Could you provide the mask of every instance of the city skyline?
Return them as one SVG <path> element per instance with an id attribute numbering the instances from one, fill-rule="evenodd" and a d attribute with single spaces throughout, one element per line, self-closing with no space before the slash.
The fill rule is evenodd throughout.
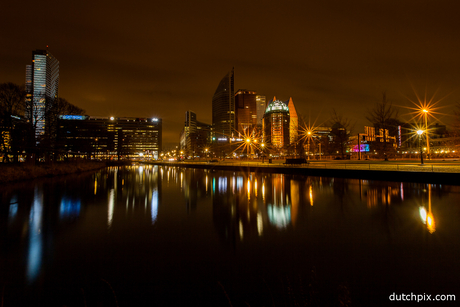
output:
<path id="1" fill-rule="evenodd" d="M 413 106 L 410 100 L 417 100 L 416 96 L 440 99 L 447 96 L 441 104 L 448 106 L 441 112 L 449 114 L 460 97 L 458 90 L 460 63 L 457 55 L 460 47 L 457 37 L 456 4 L 451 1 L 426 2 L 412 1 L 378 1 L 371 4 L 363 1 L 310 3 L 295 1 L 262 5 L 237 1 L 218 10 L 210 1 L 192 3 L 137 3 L 128 9 L 120 4 L 101 1 L 88 6 L 84 4 L 72 8 L 55 0 L 33 10 L 23 9 L 32 6 L 32 1 L 6 4 L 1 33 L 6 48 L 2 49 L 0 82 L 25 83 L 24 66 L 30 63 L 30 51 L 48 46 L 49 50 L 60 62 L 59 96 L 84 109 L 88 115 L 107 116 L 159 117 L 163 119 L 164 146 L 178 144 L 180 132 L 184 125 L 183 114 L 192 109 L 203 122 L 212 123 L 212 96 L 221 77 L 235 66 L 235 89 L 246 88 L 270 98 L 276 95 L 283 101 L 292 97 L 299 115 L 321 123 L 328 120 L 331 108 L 355 122 L 357 131 L 367 123 L 366 112 L 382 99 L 382 92 L 386 91 L 388 99 L 395 105 Z M 439 116 L 442 124 L 451 124 L 451 117 Z M 45 17 L 42 22 L 36 23 L 34 13 Z"/>

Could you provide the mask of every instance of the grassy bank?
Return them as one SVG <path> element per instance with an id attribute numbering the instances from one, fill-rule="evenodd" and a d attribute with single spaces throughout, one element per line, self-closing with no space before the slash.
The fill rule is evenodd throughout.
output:
<path id="1" fill-rule="evenodd" d="M 102 168 L 106 166 L 106 162 L 90 161 L 80 161 L 76 162 L 63 162 L 47 164 L 37 164 L 33 165 L 29 164 L 8 164 L 0 165 L 0 183 L 12 182 L 37 178 L 42 177 L 47 177 L 95 170 Z"/>

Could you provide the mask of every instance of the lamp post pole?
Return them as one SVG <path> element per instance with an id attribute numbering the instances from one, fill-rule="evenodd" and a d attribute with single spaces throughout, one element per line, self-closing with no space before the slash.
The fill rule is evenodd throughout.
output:
<path id="1" fill-rule="evenodd" d="M 430 153 L 429 140 L 428 131 L 427 118 L 428 110 L 424 109 L 423 110 L 425 117 L 425 121 L 426 143 L 427 157 L 430 161 L 431 160 Z"/>
<path id="2" fill-rule="evenodd" d="M 261 144 L 262 150 L 262 163 L 264 163 L 264 148 L 265 144 L 263 143 Z"/>
<path id="3" fill-rule="evenodd" d="M 319 147 L 319 160 L 321 160 L 321 140 L 320 138 Z"/>
<path id="4" fill-rule="evenodd" d="M 360 135 L 358 132 L 358 151 L 359 153 L 358 160 L 361 160 L 361 156 L 360 141 Z"/>
<path id="5" fill-rule="evenodd" d="M 417 133 L 419 136 L 419 143 L 420 155 L 421 165 L 423 165 L 424 164 L 423 159 L 423 155 L 421 141 L 421 137 L 423 133 L 423 131 L 422 130 L 418 130 Z"/>

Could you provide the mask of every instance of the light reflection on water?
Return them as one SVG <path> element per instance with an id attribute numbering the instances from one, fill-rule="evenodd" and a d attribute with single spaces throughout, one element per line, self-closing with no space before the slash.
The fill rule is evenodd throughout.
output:
<path id="1" fill-rule="evenodd" d="M 316 247 L 315 251 L 330 264 L 334 258 L 325 252 L 347 243 L 346 253 L 352 260 L 369 251 L 355 247 L 379 245 L 372 255 L 392 241 L 397 246 L 426 244 L 426 236 L 436 236 L 439 231 L 444 238 L 448 238 L 456 249 L 448 257 L 459 256 L 460 244 L 455 233 L 460 228 L 453 217 L 459 215 L 459 187 L 397 182 L 382 182 L 365 180 L 206 170 L 151 166 L 110 167 L 97 173 L 64 180 L 48 179 L 24 185 L 19 189 L 6 190 L 3 198 L 7 205 L 6 233 L 13 238 L 18 247 L 7 257 L 27 259 L 23 264 L 17 264 L 12 275 L 22 272 L 25 283 L 33 283 L 44 278 L 53 278 L 53 273 L 44 273 L 44 263 L 53 266 L 54 257 L 74 244 L 78 246 L 76 253 L 86 248 L 87 240 L 102 250 L 91 251 L 89 262 L 100 263 L 99 254 L 104 254 L 104 240 L 117 240 L 117 235 L 138 244 L 139 254 L 133 248 L 130 255 L 149 266 L 155 257 L 161 257 L 161 251 L 170 249 L 176 262 L 188 257 L 174 242 L 182 240 L 193 245 L 202 245 L 201 238 L 206 236 L 206 243 L 224 253 L 244 247 L 251 254 L 258 255 L 260 247 L 266 248 L 264 244 L 278 246 L 282 240 L 283 248 L 290 246 L 293 254 L 305 252 L 297 249 L 308 242 Z M 216 267 L 223 265 L 205 251 L 201 252 L 192 249 L 198 258 L 217 262 Z M 66 234 L 71 229 L 80 241 L 66 242 Z M 119 243 L 118 257 L 124 260 L 125 243 Z M 155 236 L 156 240 L 144 241 L 149 236 Z M 57 259 L 60 264 L 66 263 L 66 259 Z M 312 265 L 321 266 L 310 259 Z M 26 248 L 20 248 L 24 240 Z M 86 237 L 90 230 L 92 238 Z M 308 258 L 312 252 L 303 255 Z M 209 237 L 211 231 L 215 236 Z"/>
<path id="2" fill-rule="evenodd" d="M 30 211 L 29 224 L 29 244 L 27 260 L 26 276 L 29 283 L 33 282 L 37 277 L 40 271 L 42 258 L 43 239 L 42 235 L 43 201 L 43 192 L 41 189 L 35 188 L 34 195 L 33 204 Z"/>

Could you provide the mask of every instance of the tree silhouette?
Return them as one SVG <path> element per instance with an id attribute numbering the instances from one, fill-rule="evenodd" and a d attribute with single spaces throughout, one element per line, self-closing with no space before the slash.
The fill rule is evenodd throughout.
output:
<path id="1" fill-rule="evenodd" d="M 339 114 L 337 112 L 334 108 L 331 113 L 331 116 L 329 120 L 329 126 L 331 126 L 331 133 L 332 139 L 331 146 L 333 150 L 340 153 L 342 158 L 344 158 L 347 146 L 348 141 L 354 127 L 350 119 L 346 118 Z"/>
<path id="2" fill-rule="evenodd" d="M 387 160 L 387 151 L 394 151 L 393 145 L 388 143 L 387 136 L 388 136 L 386 132 L 388 129 L 389 136 L 394 135 L 395 125 L 400 121 L 397 121 L 398 111 L 386 97 L 386 92 L 382 92 L 382 101 L 375 104 L 374 108 L 369 110 L 366 119 L 371 122 L 374 126 L 376 133 L 381 130 L 383 131 L 383 142 L 376 140 L 376 144 L 383 145 L 378 147 L 379 151 L 383 151 L 385 156 L 385 160 Z"/>
<path id="3" fill-rule="evenodd" d="M 2 127 L 0 131 L 0 147 L 4 156 L 4 161 L 9 161 L 8 154 L 9 152 L 13 153 L 14 160 L 17 160 L 17 151 L 18 137 L 18 133 L 14 133 L 15 123 L 14 116 L 23 116 L 25 108 L 25 96 L 26 94 L 23 86 L 20 86 L 10 82 L 0 84 L 0 126 Z"/>

